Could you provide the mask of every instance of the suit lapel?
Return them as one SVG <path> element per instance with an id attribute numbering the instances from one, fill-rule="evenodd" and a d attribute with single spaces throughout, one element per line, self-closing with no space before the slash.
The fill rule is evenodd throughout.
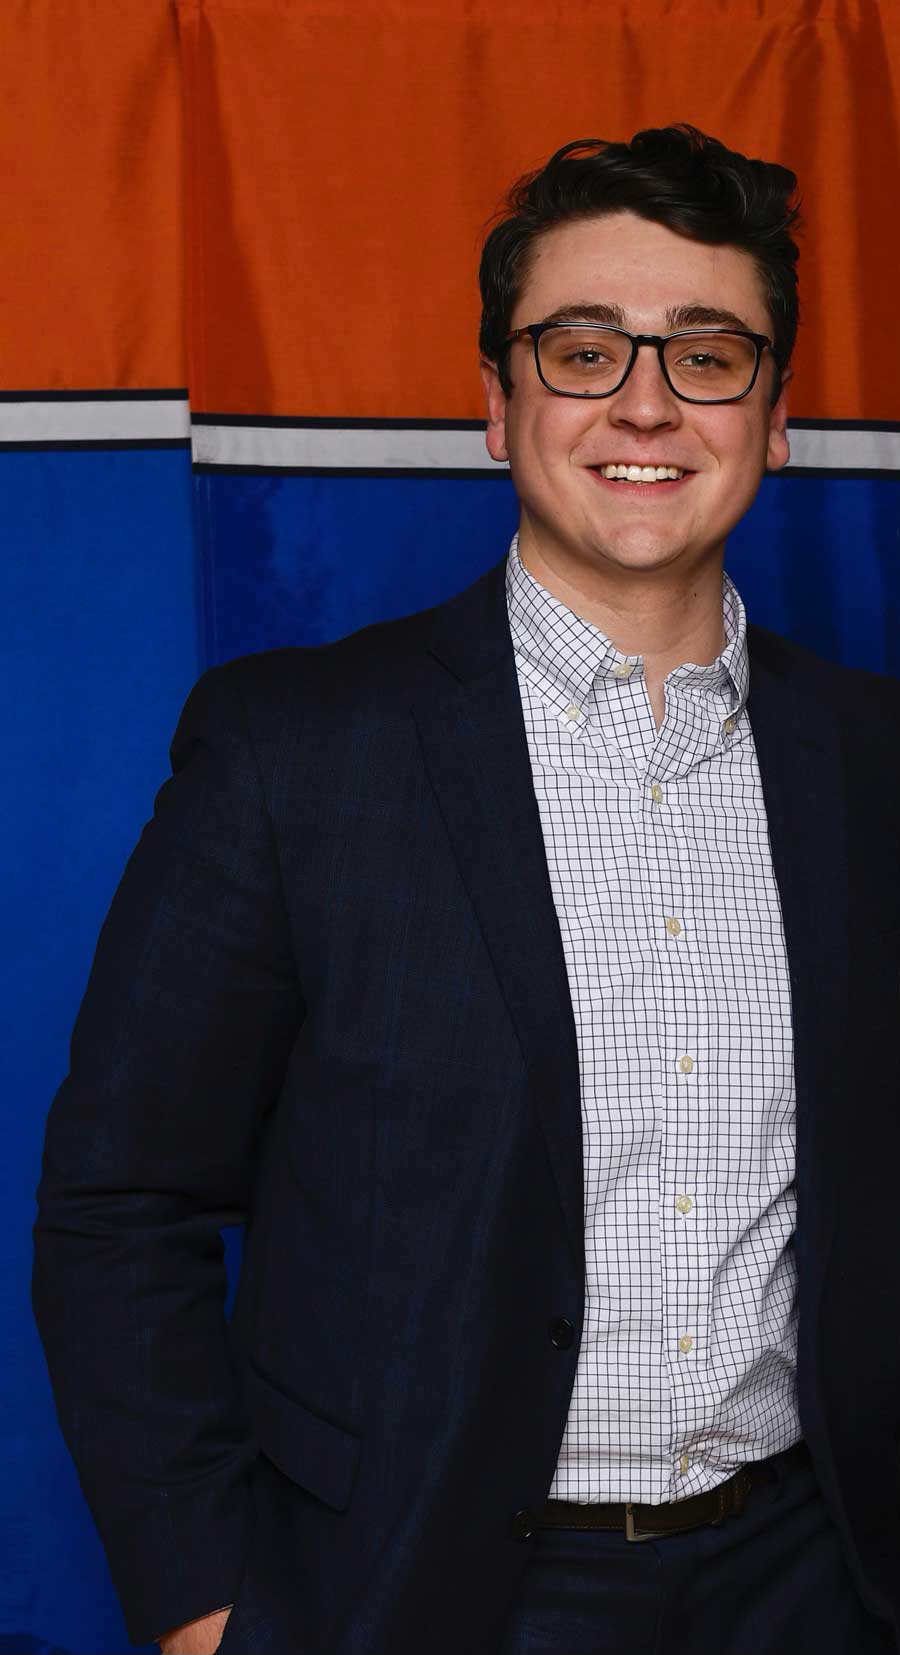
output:
<path id="1" fill-rule="evenodd" d="M 830 1102 L 845 1061 L 849 916 L 847 838 L 844 817 L 846 792 L 839 732 L 821 700 L 815 696 L 789 645 L 775 636 L 749 626 L 750 681 L 748 709 L 761 774 L 774 870 L 780 895 L 791 981 L 797 1114 L 798 1253 L 809 1256 L 808 1281 L 819 1279 L 838 1201 L 829 1195 L 840 1168 L 849 1109 Z"/>
<path id="2" fill-rule="evenodd" d="M 579 1064 L 575 1026 L 562 943 L 549 879 L 506 608 L 505 559 L 472 587 L 436 612 L 437 626 L 430 642 L 434 685 L 416 701 L 414 712 L 429 776 L 461 871 L 519 1039 L 574 1254 L 583 1269 L 584 1206 Z"/>

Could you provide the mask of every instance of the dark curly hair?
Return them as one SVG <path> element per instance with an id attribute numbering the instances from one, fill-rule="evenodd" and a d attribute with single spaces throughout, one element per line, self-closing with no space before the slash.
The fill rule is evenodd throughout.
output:
<path id="1" fill-rule="evenodd" d="M 516 181 L 484 245 L 478 274 L 483 306 L 478 345 L 485 356 L 496 364 L 503 390 L 510 395 L 508 334 L 512 312 L 529 271 L 532 252 L 541 235 L 558 225 L 626 209 L 702 243 L 737 246 L 753 255 L 773 324 L 774 354 L 780 375 L 788 364 L 795 340 L 799 314 L 796 267 L 799 251 L 789 232 L 801 223 L 796 174 L 779 164 L 745 157 L 686 123 L 642 130 L 627 143 L 582 138 L 559 148 L 542 168 Z"/>

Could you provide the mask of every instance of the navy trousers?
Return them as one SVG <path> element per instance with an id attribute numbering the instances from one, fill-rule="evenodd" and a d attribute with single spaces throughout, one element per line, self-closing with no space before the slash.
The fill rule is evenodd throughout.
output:
<path id="1" fill-rule="evenodd" d="M 875 1617 L 861 1599 L 843 1556 L 839 1534 L 828 1514 L 809 1457 L 791 1466 L 778 1454 L 768 1461 L 772 1481 L 750 1490 L 743 1514 L 659 1540 L 629 1542 L 621 1532 L 537 1530 L 527 1544 L 533 1549 L 499 1655 L 673 1655 L 802 1655 L 897 1655 L 897 1640 L 890 1623 Z"/>

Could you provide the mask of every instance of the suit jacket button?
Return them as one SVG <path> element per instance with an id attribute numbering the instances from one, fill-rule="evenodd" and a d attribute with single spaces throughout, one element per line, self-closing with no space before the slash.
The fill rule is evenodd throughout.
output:
<path id="1" fill-rule="evenodd" d="M 523 1509 L 515 1513 L 511 1521 L 511 1527 L 514 1538 L 524 1540 L 530 1537 L 533 1532 L 531 1512 Z"/>
<path id="2" fill-rule="evenodd" d="M 574 1327 L 567 1318 L 561 1317 L 553 1320 L 550 1324 L 549 1330 L 551 1342 L 555 1348 L 562 1350 L 570 1347 L 574 1339 Z"/>

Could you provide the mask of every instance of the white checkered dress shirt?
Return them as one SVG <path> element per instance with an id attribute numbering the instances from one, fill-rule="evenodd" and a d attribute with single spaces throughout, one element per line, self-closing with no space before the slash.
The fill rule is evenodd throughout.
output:
<path id="1" fill-rule="evenodd" d="M 580 1064 L 585 1199 L 586 1307 L 582 1340 L 567 1424 L 550 1498 L 582 1502 L 667 1502 L 712 1489 L 744 1464 L 786 1448 L 802 1436 L 796 1394 L 795 1105 L 789 971 L 757 758 L 746 707 L 749 674 L 744 603 L 723 573 L 724 651 L 711 666 L 682 665 L 666 677 L 666 718 L 657 732 L 639 656 L 622 656 L 601 632 L 548 593 L 521 563 L 515 537 L 506 562 L 507 603 L 536 794 L 574 1013 Z"/>

